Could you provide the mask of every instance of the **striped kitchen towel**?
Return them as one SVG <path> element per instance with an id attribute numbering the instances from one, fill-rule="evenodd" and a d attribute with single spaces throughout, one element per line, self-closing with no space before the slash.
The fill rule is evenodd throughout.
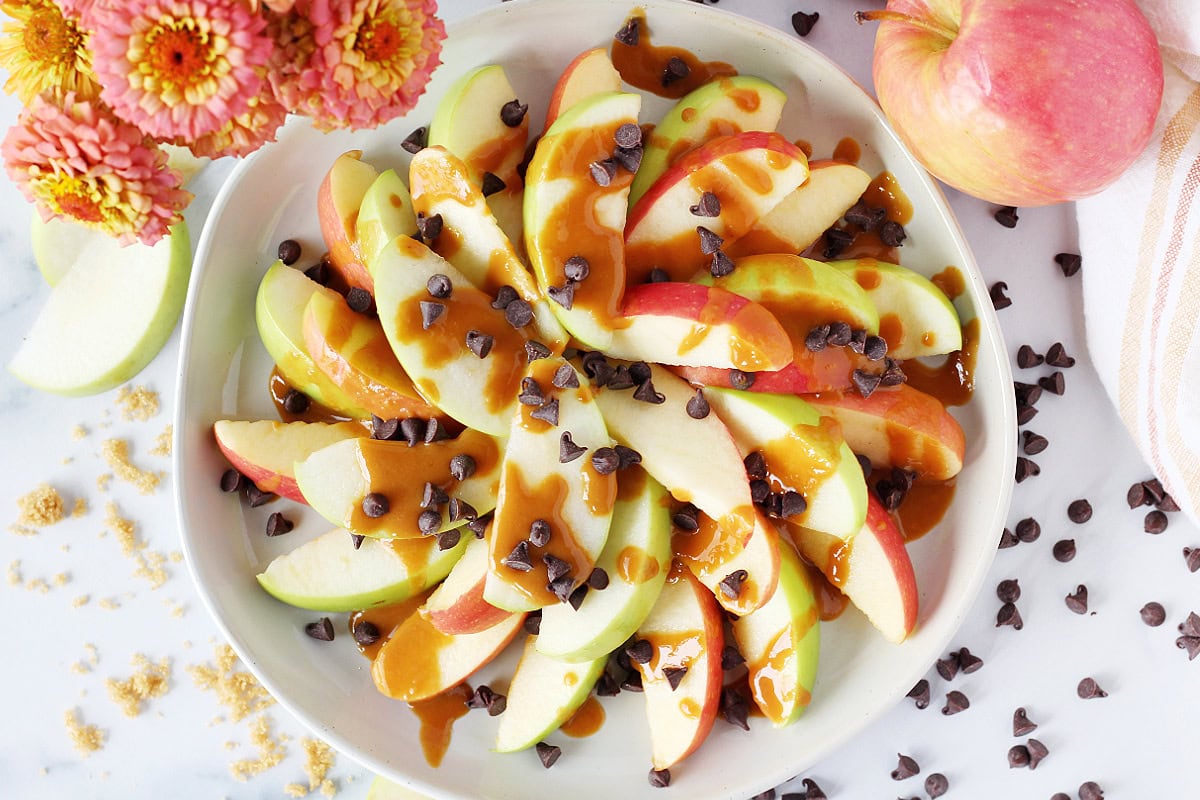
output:
<path id="1" fill-rule="evenodd" d="M 1200 523 L 1200 10 L 1194 0 L 1140 0 L 1140 4 L 1158 35 L 1165 66 L 1165 93 L 1150 146 L 1121 179 L 1100 194 L 1077 203 L 1087 341 L 1092 359 L 1109 396 L 1153 471 L 1191 520 Z"/>

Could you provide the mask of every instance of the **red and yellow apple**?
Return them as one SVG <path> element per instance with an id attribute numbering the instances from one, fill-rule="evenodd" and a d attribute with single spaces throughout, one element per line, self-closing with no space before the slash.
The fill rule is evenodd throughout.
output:
<path id="1" fill-rule="evenodd" d="M 218 420 L 213 427 L 214 437 L 222 453 L 235 469 L 251 481 L 261 490 L 274 493 L 297 502 L 307 502 L 297 486 L 294 471 L 294 464 L 315 452 L 342 440 L 370 436 L 365 425 L 355 422 L 332 423 L 299 421 L 287 423 L 267 420 L 251 421 Z"/>

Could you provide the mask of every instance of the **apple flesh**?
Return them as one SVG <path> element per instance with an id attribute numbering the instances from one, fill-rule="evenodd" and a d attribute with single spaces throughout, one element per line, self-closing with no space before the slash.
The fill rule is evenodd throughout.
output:
<path id="1" fill-rule="evenodd" d="M 468 540 L 464 539 L 454 547 L 442 550 L 434 539 L 383 541 L 365 539 L 356 547 L 346 530 L 335 529 L 305 543 L 291 551 L 272 560 L 265 571 L 257 575 L 258 582 L 268 593 L 283 602 L 296 607 L 325 612 L 349 612 L 407 600 L 446 577 L 463 555 Z"/>
<path id="2" fill-rule="evenodd" d="M 388 242 L 400 235 L 411 236 L 418 232 L 410 191 L 403 178 L 392 168 L 380 173 L 368 188 L 362 199 L 355 224 L 358 250 L 362 264 L 366 266 L 369 280 L 369 265 Z"/>
<path id="3" fill-rule="evenodd" d="M 553 89 L 548 106 L 543 132 L 548 129 L 562 113 L 584 99 L 593 95 L 620 91 L 622 80 L 605 48 L 595 48 L 581 53 L 568 64 Z"/>
<path id="4" fill-rule="evenodd" d="M 356 422 L 332 423 L 299 421 L 287 423 L 267 420 L 252 421 L 218 420 L 213 427 L 214 436 L 219 448 L 230 464 L 262 491 L 274 493 L 291 500 L 302 503 L 306 501 L 295 480 L 294 464 L 321 449 L 346 439 L 367 437 L 370 433 L 365 426 Z"/>
<path id="5" fill-rule="evenodd" d="M 1003 5 L 956 0 L 889 0 L 886 10 L 861 13 L 860 19 L 880 20 L 873 60 L 873 81 L 880 104 L 900 138 L 929 171 L 957 189 L 996 204 L 1026 207 L 1076 200 L 1094 194 L 1113 182 L 1142 152 L 1150 138 L 1163 92 L 1163 65 L 1155 35 L 1134 0 L 1014 0 Z M 1038 74 L 1031 76 L 1027 67 L 1036 60 Z"/>
<path id="6" fill-rule="evenodd" d="M 425 610 L 431 624 L 443 633 L 452 635 L 479 632 L 504 620 L 510 613 L 485 602 L 483 595 L 488 566 L 488 546 L 484 540 L 468 535 L 461 538 L 466 547 L 465 552 L 426 601 Z"/>
<path id="7" fill-rule="evenodd" d="M 378 176 L 378 172 L 373 166 L 362 160 L 362 150 L 350 150 L 336 158 L 318 188 L 317 203 L 318 218 L 325 243 L 329 250 L 329 264 L 347 286 L 372 289 L 371 277 L 362 259 L 357 236 L 357 220 L 364 197 Z"/>
<path id="8" fill-rule="evenodd" d="M 770 600 L 777 588 L 780 565 L 779 537 L 776 528 L 761 514 L 756 515 L 752 535 L 744 544 L 704 514 L 698 516 L 699 528 L 694 531 L 680 531 L 672 538 L 676 556 L 714 596 L 724 609 L 734 615 L 750 614 Z M 730 578 L 744 571 L 744 580 L 730 582 Z"/>
<path id="9" fill-rule="evenodd" d="M 105 391 L 132 379 L 154 358 L 169 338 L 183 308 L 192 260 L 187 225 L 180 223 L 153 247 L 136 243 L 124 248 L 104 233 L 75 225 L 64 227 L 69 233 L 61 238 L 53 233 L 65 226 L 45 227 L 46 241 L 39 249 L 43 275 L 61 274 L 39 314 L 8 365 L 10 372 L 23 382 L 41 390 L 69 396 L 90 395 Z"/>

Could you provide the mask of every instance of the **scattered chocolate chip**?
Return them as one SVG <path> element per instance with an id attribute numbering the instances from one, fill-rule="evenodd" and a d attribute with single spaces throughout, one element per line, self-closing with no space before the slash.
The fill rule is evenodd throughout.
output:
<path id="1" fill-rule="evenodd" d="M 617 453 L 620 460 L 619 468 L 624 469 L 642 462 L 641 454 L 637 451 L 626 446 L 618 444 L 614 448 Z"/>
<path id="2" fill-rule="evenodd" d="M 497 290 L 496 295 L 490 305 L 493 309 L 500 310 L 506 309 L 509 304 L 518 299 L 519 296 L 514 288 L 509 285 L 502 285 Z"/>
<path id="3" fill-rule="evenodd" d="M 591 589 L 601 591 L 607 588 L 609 584 L 609 577 L 606 571 L 599 567 L 594 567 L 584 584 Z"/>
<path id="4" fill-rule="evenodd" d="M 221 491 L 227 493 L 237 492 L 244 484 L 246 480 L 242 474 L 237 470 L 233 468 L 229 468 L 222 473 L 219 484 Z"/>
<path id="5" fill-rule="evenodd" d="M 427 444 L 452 438 L 451 434 L 447 429 L 444 423 L 437 418 L 432 418 L 427 421 L 422 441 Z"/>
<path id="6" fill-rule="evenodd" d="M 837 321 L 829 324 L 829 332 L 827 338 L 827 344 L 834 346 L 843 347 L 849 344 L 853 337 L 853 330 L 849 324 L 843 321 Z"/>
<path id="7" fill-rule="evenodd" d="M 440 487 L 432 482 L 426 481 L 423 488 L 422 499 L 420 504 L 421 508 L 426 509 L 436 508 L 449 503 L 449 497 L 445 491 Z"/>
<path id="8" fill-rule="evenodd" d="M 300 244 L 292 239 L 286 239 L 280 242 L 277 251 L 277 257 L 286 265 L 290 266 L 296 263 L 302 255 L 302 250 Z"/>
<path id="9" fill-rule="evenodd" d="M 1164 607 L 1158 602 L 1152 601 L 1147 603 L 1140 609 L 1139 613 L 1143 622 L 1150 627 L 1158 627 L 1164 623 L 1166 615 Z"/>
<path id="10" fill-rule="evenodd" d="M 722 593 L 728 600 L 735 600 L 741 595 L 744 583 L 748 578 L 748 573 L 742 568 L 731 573 L 719 582 L 719 587 Z"/>
<path id="11" fill-rule="evenodd" d="M 486 684 L 478 686 L 466 703 L 468 707 L 474 709 L 486 709 L 490 716 L 496 716 L 502 713 L 506 708 L 507 700 L 505 695 L 495 692 Z"/>
<path id="12" fill-rule="evenodd" d="M 1003 529 L 1003 530 L 998 543 L 998 549 L 1005 549 L 1013 547 L 1020 543 L 1018 538 L 1007 528 Z"/>
<path id="13" fill-rule="evenodd" d="M 644 148 L 639 145 L 632 147 L 625 147 L 617 146 L 614 150 L 612 158 L 620 167 L 631 173 L 636 173 L 640 167 L 644 153 Z"/>
<path id="14" fill-rule="evenodd" d="M 293 522 L 285 517 L 279 512 L 273 512 L 267 519 L 265 532 L 268 537 L 274 537 L 288 533 L 293 530 L 294 526 Z"/>
<path id="15" fill-rule="evenodd" d="M 427 138 L 428 131 L 427 127 L 422 126 L 411 132 L 401 143 L 401 148 L 410 153 L 415 154 L 427 146 Z"/>
<path id="16" fill-rule="evenodd" d="M 1018 407 L 1017 412 L 1017 419 L 1018 425 L 1025 425 L 1037 415 L 1038 411 L 1035 407 Z"/>
<path id="17" fill-rule="evenodd" d="M 304 629 L 306 634 L 312 638 L 321 641 L 333 641 L 335 637 L 335 629 L 329 617 L 322 617 L 320 620 L 307 623 Z"/>
<path id="18" fill-rule="evenodd" d="M 1082 699 L 1104 698 L 1109 694 L 1099 686 L 1093 678 L 1089 677 L 1085 677 L 1079 683 L 1077 687 L 1077 694 Z"/>
<path id="19" fill-rule="evenodd" d="M 1061 371 L 1056 371 L 1050 375 L 1042 377 L 1038 379 L 1038 385 L 1045 390 L 1059 396 L 1063 395 L 1065 391 L 1065 378 Z"/>
<path id="20" fill-rule="evenodd" d="M 523 622 L 523 628 L 528 634 L 537 636 L 540 632 L 540 625 L 542 617 L 542 611 L 539 609 L 528 614 Z"/>
<path id="21" fill-rule="evenodd" d="M 569 282 L 561 287 L 553 286 L 547 287 L 547 295 L 562 307 L 567 310 L 572 309 L 575 289 L 575 285 Z"/>
<path id="22" fill-rule="evenodd" d="M 618 166 L 614 159 L 609 158 L 602 160 L 596 161 L 589 164 L 589 172 L 594 182 L 601 187 L 606 187 L 610 186 L 617 173 Z"/>
<path id="23" fill-rule="evenodd" d="M 886 340 L 879 336 L 873 335 L 868 335 L 864 342 L 863 353 L 870 361 L 879 361 L 885 358 L 887 354 L 887 344 Z"/>
<path id="24" fill-rule="evenodd" d="M 575 444 L 569 432 L 564 431 L 560 438 L 560 448 L 559 459 L 560 463 L 568 463 L 578 458 L 586 452 L 587 448 Z"/>
<path id="25" fill-rule="evenodd" d="M 836 259 L 854 240 L 854 236 L 851 232 L 835 228 L 830 228 L 824 232 L 825 245 L 822 249 L 822 256 L 828 260 Z"/>
<path id="26" fill-rule="evenodd" d="M 427 217 L 422 214 L 417 214 L 416 219 L 416 223 L 420 237 L 426 242 L 430 242 L 436 239 L 440 234 L 443 228 L 443 217 L 439 214 L 435 214 Z"/>
<path id="27" fill-rule="evenodd" d="M 1183 550 L 1183 554 L 1187 568 L 1190 572 L 1194 573 L 1200 570 L 1200 548 L 1185 548 Z"/>
<path id="28" fill-rule="evenodd" d="M 528 364 L 535 361 L 547 358 L 551 356 L 552 352 L 549 347 L 540 342 L 532 340 L 527 340 L 524 344 Z"/>
<path id="29" fill-rule="evenodd" d="M 359 620 L 352 626 L 352 635 L 356 642 L 361 646 L 368 646 L 378 641 L 381 637 L 381 633 L 377 625 L 367 620 Z"/>
<path id="30" fill-rule="evenodd" d="M 453 286 L 451 279 L 444 274 L 436 273 L 428 278 L 426 285 L 426 289 L 429 295 L 438 299 L 446 299 L 452 296 Z"/>
<path id="31" fill-rule="evenodd" d="M 936 670 L 943 680 L 950 681 L 957 676 L 960 665 L 958 657 L 956 653 L 952 652 L 947 658 L 936 660 Z"/>
<path id="32" fill-rule="evenodd" d="M 304 414 L 309 408 L 311 403 L 310 398 L 305 394 L 293 388 L 289 388 L 284 397 L 282 403 L 284 410 L 291 414 L 298 415 Z"/>
<path id="33" fill-rule="evenodd" d="M 325 286 L 329 283 L 331 273 L 329 264 L 323 260 L 304 270 L 304 274 L 311 280 L 320 285 Z"/>
<path id="34" fill-rule="evenodd" d="M 1180 510 L 1180 507 L 1170 494 L 1164 494 L 1161 500 L 1156 503 L 1156 508 L 1165 512 L 1176 512 Z"/>
<path id="35" fill-rule="evenodd" d="M 1023 626 L 1023 622 L 1020 614 L 1014 603 L 1003 603 L 997 615 L 996 627 L 1006 626 L 1010 626 L 1017 630 L 1021 630 Z"/>
<path id="36" fill-rule="evenodd" d="M 1032 384 L 1019 381 L 1014 381 L 1014 390 L 1016 402 L 1018 406 L 1032 406 L 1036 404 L 1040 398 L 1043 390 L 1036 384 Z"/>
<path id="37" fill-rule="evenodd" d="M 1187 618 L 1177 628 L 1180 633 L 1190 636 L 1200 636 L 1200 616 L 1194 612 L 1190 612 Z"/>
<path id="38" fill-rule="evenodd" d="M 661 404 L 665 402 L 665 396 L 655 390 L 654 386 L 651 380 L 647 379 L 636 388 L 633 394 L 633 399 L 643 402 L 654 404 Z"/>
<path id="39" fill-rule="evenodd" d="M 1050 346 L 1045 355 L 1045 363 L 1048 365 L 1061 368 L 1070 368 L 1076 363 L 1074 358 L 1067 355 L 1064 346 L 1059 341 Z"/>
<path id="40" fill-rule="evenodd" d="M 557 426 L 559 419 L 559 401 L 556 399 L 552 399 L 530 412 L 530 417 L 544 421 L 553 426 Z"/>
<path id="41" fill-rule="evenodd" d="M 597 449 L 593 452 L 591 461 L 593 468 L 599 475 L 607 475 L 616 472 L 620 467 L 620 458 L 615 449 L 611 447 L 602 447 Z"/>
<path id="42" fill-rule="evenodd" d="M 472 532 L 476 538 L 481 539 L 483 538 L 488 526 L 491 522 L 494 516 L 494 511 L 490 511 L 475 518 L 467 523 L 466 528 Z"/>
<path id="43" fill-rule="evenodd" d="M 442 524 L 442 516 L 438 511 L 432 510 L 425 510 L 420 513 L 417 518 L 417 527 L 420 533 L 424 535 L 431 535 L 437 533 Z"/>
<path id="44" fill-rule="evenodd" d="M 1156 535 L 1164 532 L 1168 526 L 1168 519 L 1162 511 L 1156 510 L 1152 510 L 1146 514 L 1144 521 L 1144 532 Z"/>
<path id="45" fill-rule="evenodd" d="M 452 549 L 458 545 L 461 540 L 461 530 L 456 528 L 437 533 L 437 545 L 439 550 L 443 551 Z"/>
<path id="46" fill-rule="evenodd" d="M 553 582 L 570 574 L 571 568 L 567 562 L 551 554 L 547 554 L 542 556 L 542 560 L 547 570 L 547 577 L 548 581 Z"/>
<path id="47" fill-rule="evenodd" d="M 350 537 L 352 544 L 353 550 L 359 550 L 362 544 L 366 537 L 364 535 L 358 534 L 350 533 Z"/>
<path id="48" fill-rule="evenodd" d="M 247 479 L 243 485 L 243 494 L 245 501 L 249 507 L 256 508 L 272 501 L 278 496 L 274 493 L 261 490 L 257 485 Z"/>
<path id="49" fill-rule="evenodd" d="M 1076 556 L 1076 547 L 1074 539 L 1065 539 L 1055 542 L 1052 549 L 1052 553 L 1055 560 L 1061 563 L 1065 563 L 1070 561 Z"/>
<path id="50" fill-rule="evenodd" d="M 663 71 L 661 79 L 661 86 L 666 87 L 689 76 L 691 71 L 689 65 L 682 59 L 678 57 L 671 57 L 668 61 Z"/>
<path id="51" fill-rule="evenodd" d="M 500 562 L 504 565 L 520 572 L 529 572 L 532 568 L 532 561 L 529 554 L 529 543 L 523 539 L 517 543 L 506 557 Z"/>
<path id="52" fill-rule="evenodd" d="M 1015 527 L 1015 532 L 1018 539 L 1023 542 L 1028 543 L 1035 541 L 1040 537 L 1041 531 L 1040 525 L 1034 518 L 1030 517 L 1019 521 Z"/>
<path id="53" fill-rule="evenodd" d="M 1007 228 L 1015 228 L 1019 218 L 1016 212 L 1016 207 L 1010 206 L 1000 207 L 993 215 L 998 223 Z"/>
<path id="54" fill-rule="evenodd" d="M 745 659 L 735 646 L 727 644 L 722 651 L 721 662 L 723 671 L 728 671 L 745 663 Z"/>
<path id="55" fill-rule="evenodd" d="M 805 778 L 802 782 L 805 792 L 803 800 L 827 800 L 827 797 L 820 787 L 811 779 Z"/>
<path id="56" fill-rule="evenodd" d="M 1031 431 L 1022 431 L 1022 438 L 1023 442 L 1022 449 L 1026 455 L 1036 455 L 1044 451 L 1048 445 L 1048 441 L 1045 437 Z"/>
<path id="57" fill-rule="evenodd" d="M 780 505 L 777 516 L 781 518 L 785 519 L 803 514 L 807 509 L 807 501 L 801 494 L 792 490 L 786 490 L 780 496 Z"/>
<path id="58" fill-rule="evenodd" d="M 1020 598 L 1021 592 L 1018 579 L 1004 579 L 997 586 L 996 592 L 999 599 L 1004 603 L 1014 603 Z"/>
<path id="59" fill-rule="evenodd" d="M 711 192 L 706 191 L 701 196 L 697 204 L 690 206 L 689 210 L 692 215 L 702 217 L 716 217 L 720 215 L 721 207 L 720 201 L 717 195 Z"/>
<path id="60" fill-rule="evenodd" d="M 1088 781 L 1080 785 L 1078 792 L 1080 800 L 1103 800 L 1104 796 L 1102 788 L 1095 781 Z"/>
<path id="61" fill-rule="evenodd" d="M 1019 347 L 1016 360 L 1019 367 L 1025 369 L 1035 367 L 1041 365 L 1044 361 L 1044 356 L 1034 351 L 1032 347 L 1026 344 L 1024 344 Z"/>
<path id="62" fill-rule="evenodd" d="M 514 99 L 505 103 L 500 110 L 500 119 L 506 127 L 514 128 L 520 125 L 524 119 L 528 111 L 528 105 L 520 103 L 518 99 Z"/>
<path id="63" fill-rule="evenodd" d="M 686 410 L 688 416 L 694 419 L 703 419 L 709 416 L 710 410 L 710 406 L 701 389 L 697 387 L 692 397 L 687 401 Z"/>
<path id="64" fill-rule="evenodd" d="M 664 788 L 669 786 L 671 781 L 671 777 L 669 769 L 650 769 L 648 776 L 648 780 L 650 785 L 655 788 Z"/>
<path id="65" fill-rule="evenodd" d="M 686 666 L 682 667 L 667 667 L 663 669 L 663 675 L 673 691 L 677 689 L 680 683 L 688 670 Z"/>
<path id="66" fill-rule="evenodd" d="M 475 508 L 467 502 L 458 498 L 451 498 L 448 507 L 448 514 L 449 518 L 452 522 L 456 522 L 464 520 L 473 520 L 477 518 L 478 514 Z"/>
<path id="67" fill-rule="evenodd" d="M 400 434 L 403 439 L 410 447 L 424 441 L 427 424 L 426 420 L 416 417 L 410 417 L 401 420 L 399 424 Z"/>
<path id="68" fill-rule="evenodd" d="M 879 228 L 879 237 L 881 242 L 888 247 L 901 247 L 907 235 L 902 225 L 894 221 L 889 220 L 882 223 Z"/>
<path id="69" fill-rule="evenodd" d="M 1085 585 L 1080 584 L 1074 593 L 1068 594 L 1064 600 L 1068 609 L 1077 614 L 1086 614 L 1088 609 L 1088 591 Z"/>
<path id="70" fill-rule="evenodd" d="M 377 492 L 367 493 L 361 503 L 363 513 L 370 518 L 378 518 L 389 512 L 389 503 L 386 496 Z"/>
<path id="71" fill-rule="evenodd" d="M 863 398 L 869 398 L 879 386 L 881 382 L 881 377 L 879 374 L 869 373 L 857 368 L 852 375 L 852 381 L 856 389 Z"/>
<path id="72" fill-rule="evenodd" d="M 453 455 L 449 462 L 449 469 L 450 473 L 456 480 L 463 481 L 470 477 L 475 473 L 476 467 L 476 463 L 473 457 L 465 453 L 461 453 Z"/>
<path id="73" fill-rule="evenodd" d="M 640 24 L 638 18 L 630 18 L 620 30 L 614 35 L 614 39 L 618 42 L 624 45 L 634 47 L 638 45 L 639 39 Z"/>
<path id="74" fill-rule="evenodd" d="M 431 327 L 445 314 L 447 307 L 443 303 L 432 301 L 421 300 L 419 303 L 419 309 L 421 317 L 423 330 L 427 330 Z"/>
<path id="75" fill-rule="evenodd" d="M 1012 303 L 1011 299 L 1005 295 L 1008 287 L 1006 283 L 1001 281 L 993 284 L 989 290 L 989 295 L 993 305 L 994 309 L 999 310 L 1009 307 Z"/>
<path id="76" fill-rule="evenodd" d="M 926 792 L 930 798 L 938 798 L 945 794 L 948 790 L 949 786 L 949 782 L 943 773 L 931 773 L 926 779 L 924 784 Z"/>
<path id="77" fill-rule="evenodd" d="M 1018 737 L 1024 736 L 1037 729 L 1038 725 L 1030 720 L 1024 707 L 1019 707 L 1014 711 L 1012 724 L 1013 736 Z"/>
<path id="78" fill-rule="evenodd" d="M 696 226 L 696 231 L 699 236 L 701 253 L 704 255 L 711 255 L 719 251 L 724 242 L 724 238 L 704 226 Z"/>
<path id="79" fill-rule="evenodd" d="M 631 148 L 639 146 L 642 142 L 642 132 L 640 126 L 634 123 L 624 123 L 618 127 L 614 134 L 614 141 L 618 147 Z"/>
<path id="80" fill-rule="evenodd" d="M 735 264 L 723 251 L 719 250 L 713 254 L 709 269 L 710 274 L 715 278 L 721 278 L 729 275 L 735 270 Z"/>
<path id="81" fill-rule="evenodd" d="M 587 279 L 590 273 L 590 264 L 585 257 L 578 255 L 573 255 L 564 262 L 563 269 L 565 277 L 572 282 L 580 282 Z"/>
<path id="82" fill-rule="evenodd" d="M 504 311 L 506 321 L 514 328 L 519 329 L 529 324 L 534 318 L 534 314 L 533 309 L 530 303 L 523 299 L 518 298 L 509 304 Z"/>
<path id="83" fill-rule="evenodd" d="M 631 662 L 639 664 L 647 664 L 653 656 L 654 648 L 652 643 L 646 639 L 637 639 L 628 644 L 623 650 Z"/>
<path id="84" fill-rule="evenodd" d="M 1036 463 L 1025 457 L 1018 457 L 1015 470 L 1015 479 L 1017 483 L 1021 483 L 1028 478 L 1040 474 L 1040 468 Z"/>
<path id="85" fill-rule="evenodd" d="M 926 709 L 930 700 L 930 686 L 928 680 L 921 678 L 909 691 L 906 696 L 914 700 L 914 705 L 919 709 Z"/>
<path id="86" fill-rule="evenodd" d="M 947 693 L 946 698 L 946 704 L 941 711 L 945 715 L 953 715 L 969 708 L 970 704 L 968 698 L 960 691 L 954 690 Z"/>
<path id="87" fill-rule="evenodd" d="M 1029 769 L 1034 770 L 1043 759 L 1049 754 L 1049 750 L 1043 743 L 1036 739 L 1029 739 L 1027 745 L 1029 756 Z"/>
<path id="88" fill-rule="evenodd" d="M 699 524 L 698 518 L 699 512 L 697 507 L 690 503 L 683 503 L 675 512 L 672 516 L 672 524 L 677 528 L 686 532 L 693 532 L 698 530 Z"/>
<path id="89" fill-rule="evenodd" d="M 1091 519 L 1093 511 L 1089 501 L 1085 499 L 1077 499 L 1069 504 L 1067 511 L 1068 518 L 1073 522 L 1077 524 L 1085 523 Z"/>
<path id="90" fill-rule="evenodd" d="M 545 394 L 535 379 L 527 376 L 521 379 L 521 390 L 518 396 L 518 402 L 523 405 L 538 407 L 542 405 L 546 399 Z"/>
<path id="91" fill-rule="evenodd" d="M 1022 768 L 1027 767 L 1030 761 L 1030 752 L 1026 746 L 1018 744 L 1011 747 L 1008 752 L 1007 757 L 1008 763 L 1010 768 Z"/>
<path id="92" fill-rule="evenodd" d="M 860 199 L 856 204 L 846 211 L 843 217 L 847 222 L 858 227 L 864 231 L 870 231 L 876 229 L 885 221 L 887 212 L 885 208 L 870 205 Z"/>
<path id="93" fill-rule="evenodd" d="M 494 336 L 472 329 L 467 332 L 465 339 L 465 344 L 468 349 L 480 359 L 486 358 L 491 351 L 494 344 Z"/>
<path id="94" fill-rule="evenodd" d="M 903 780 L 913 776 L 920 772 L 920 768 L 916 761 L 910 756 L 898 753 L 898 765 L 896 769 L 891 772 L 891 777 L 895 780 Z"/>
<path id="95" fill-rule="evenodd" d="M 643 692 L 642 678 L 640 672 L 631 671 L 620 684 L 620 690 L 628 692 Z"/>
<path id="96" fill-rule="evenodd" d="M 1200 636 L 1195 636 L 1187 635 L 1176 638 L 1176 645 L 1179 649 L 1183 649 L 1187 652 L 1189 661 L 1194 660 L 1200 652 Z"/>
<path id="97" fill-rule="evenodd" d="M 1079 254 L 1062 252 L 1055 255 L 1054 260 L 1059 266 L 1062 272 L 1065 277 L 1071 277 L 1078 273 L 1081 267 L 1082 260 Z"/>
<path id="98" fill-rule="evenodd" d="M 561 755 L 561 748 L 544 742 L 538 742 L 535 747 L 538 757 L 544 768 L 549 769 L 557 762 Z"/>
<path id="99" fill-rule="evenodd" d="M 795 12 L 791 18 L 791 22 L 794 29 L 798 36 L 802 37 L 806 37 L 812 30 L 819 18 L 819 12 L 806 13 L 804 12 Z"/>

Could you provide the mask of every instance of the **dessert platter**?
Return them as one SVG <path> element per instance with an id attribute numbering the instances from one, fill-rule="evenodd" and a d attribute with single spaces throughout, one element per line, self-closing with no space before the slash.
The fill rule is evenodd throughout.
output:
<path id="1" fill-rule="evenodd" d="M 988 293 L 943 195 L 892 134 L 871 98 L 825 57 L 790 36 L 691 2 L 509 2 L 451 27 L 430 89 L 408 116 L 373 131 L 321 133 L 297 121 L 236 169 L 215 202 L 200 240 L 185 312 L 174 454 L 185 555 L 202 597 L 240 656 L 280 702 L 337 749 L 391 780 L 441 798 L 748 796 L 781 783 L 829 753 L 899 699 L 947 646 L 987 572 L 1008 506 L 1015 455 L 1012 380 Z"/>

